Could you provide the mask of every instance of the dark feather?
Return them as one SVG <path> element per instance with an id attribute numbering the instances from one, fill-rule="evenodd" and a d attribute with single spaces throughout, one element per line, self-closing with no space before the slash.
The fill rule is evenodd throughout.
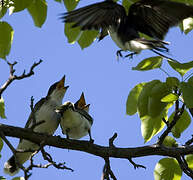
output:
<path id="1" fill-rule="evenodd" d="M 130 6 L 128 18 L 130 22 L 131 23 L 135 26 L 136 30 L 148 35 L 149 36 L 155 38 L 163 39 L 166 33 L 168 32 L 169 28 L 176 25 L 185 18 L 193 16 L 193 6 L 189 6 L 182 3 L 175 2 L 164 0 L 142 0 Z"/>
<path id="2" fill-rule="evenodd" d="M 126 17 L 126 13 L 124 7 L 112 1 L 106 1 L 98 3 L 97 3 L 80 8 L 76 10 L 65 13 L 64 16 L 60 17 L 62 18 L 64 22 L 72 22 L 74 23 L 73 27 L 80 26 L 82 30 L 94 29 L 99 30 L 99 29 L 111 26 L 119 26 L 120 22 Z"/>

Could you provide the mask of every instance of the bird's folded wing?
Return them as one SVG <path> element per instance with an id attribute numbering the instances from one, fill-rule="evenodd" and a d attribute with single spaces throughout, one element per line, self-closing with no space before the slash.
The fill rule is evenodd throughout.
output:
<path id="1" fill-rule="evenodd" d="M 147 0 L 143 0 L 136 3 L 135 3 L 130 7 L 129 12 L 128 18 L 129 20 L 134 26 L 139 31 L 151 37 L 156 38 L 163 39 L 165 34 L 167 33 L 169 28 L 178 24 L 179 22 L 188 17 L 193 16 L 193 6 L 189 6 L 182 3 L 172 2 L 173 1 L 157 0 L 153 0 L 149 1 Z"/>
<path id="2" fill-rule="evenodd" d="M 47 98 L 43 98 L 41 99 L 35 104 L 34 109 L 34 113 L 37 112 L 44 103 L 46 99 Z M 25 123 L 25 128 L 30 128 L 31 124 L 32 126 L 32 121 L 33 117 L 32 113 L 31 113 L 28 119 L 26 125 Z"/>
<path id="3" fill-rule="evenodd" d="M 93 118 L 84 110 L 80 109 L 75 109 L 75 111 L 79 113 L 87 119 L 91 124 L 92 126 L 93 122 Z"/>
<path id="4" fill-rule="evenodd" d="M 126 17 L 126 13 L 124 7 L 112 1 L 106 1 L 98 3 L 97 3 L 80 8 L 76 10 L 65 13 L 61 18 L 62 18 L 64 22 L 74 23 L 72 27 L 75 27 L 80 26 L 82 30 L 87 30 L 92 29 L 99 30 L 103 28 L 107 28 L 107 27 L 115 25 L 116 26 L 120 24 L 121 20 L 122 20 Z"/>

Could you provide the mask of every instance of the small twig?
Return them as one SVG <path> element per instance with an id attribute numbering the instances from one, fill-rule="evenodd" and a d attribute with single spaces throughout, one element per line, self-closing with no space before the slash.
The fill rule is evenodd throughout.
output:
<path id="1" fill-rule="evenodd" d="M 193 142 L 193 136 L 192 134 L 192 138 L 185 143 L 185 146 L 191 145 Z"/>
<path id="2" fill-rule="evenodd" d="M 169 78 L 170 76 L 170 74 L 162 68 L 160 66 L 159 69 L 165 73 Z"/>
<path id="3" fill-rule="evenodd" d="M 171 62 L 178 63 L 180 62 L 176 60 L 166 56 L 152 49 L 151 50 L 151 51 L 157 54 Z"/>
<path id="4" fill-rule="evenodd" d="M 34 109 L 34 99 L 32 95 L 31 97 L 31 101 L 30 106 L 32 118 L 32 128 L 36 123 L 36 119 Z"/>
<path id="5" fill-rule="evenodd" d="M 167 125 L 167 128 L 169 126 L 169 122 L 165 120 L 167 119 L 163 118 L 162 117 L 162 121 Z"/>
<path id="6" fill-rule="evenodd" d="M 179 109 L 179 102 L 177 99 L 175 106 L 175 114 L 173 119 L 171 123 L 168 123 L 167 129 L 166 129 L 160 137 L 157 143 L 159 145 L 161 145 L 163 142 L 166 136 L 170 133 L 172 129 L 175 125 L 182 115 L 184 111 L 185 105 L 183 104 L 181 109 Z"/>
<path id="7" fill-rule="evenodd" d="M 49 163 L 44 165 L 38 164 L 34 164 L 34 162 L 33 157 L 38 153 L 40 149 L 32 153 L 32 155 L 30 157 L 30 165 L 26 168 L 24 172 L 25 178 L 26 179 L 27 178 L 28 179 L 32 174 L 33 173 L 28 172 L 34 168 L 47 168 L 53 164 Z"/>
<path id="8" fill-rule="evenodd" d="M 115 134 L 109 139 L 109 147 L 115 147 L 114 142 L 114 141 L 117 137 L 117 133 L 113 133 Z"/>
<path id="9" fill-rule="evenodd" d="M 17 63 L 16 61 L 13 63 L 8 62 L 10 61 L 6 61 L 9 66 L 10 72 L 9 78 L 8 79 L 0 88 L 0 96 L 1 98 L 2 94 L 11 83 L 15 80 L 20 80 L 31 76 L 34 75 L 34 71 L 33 71 L 35 67 L 39 65 L 42 61 L 41 59 L 39 62 L 33 64 L 30 69 L 28 73 L 25 73 L 25 70 L 20 76 L 14 75 L 15 71 L 14 67 Z"/>
<path id="10" fill-rule="evenodd" d="M 180 167 L 185 174 L 193 179 L 193 171 L 189 168 L 187 163 L 184 157 L 183 156 L 181 157 L 182 156 L 177 156 L 176 159 L 178 162 L 180 166 Z"/>
<path id="11" fill-rule="evenodd" d="M 105 164 L 103 170 L 102 177 L 101 175 L 101 180 L 106 180 L 104 179 L 109 180 L 110 180 L 111 177 L 113 180 L 117 180 L 117 179 L 114 174 L 112 170 L 111 169 L 110 164 L 109 157 L 105 157 L 104 160 L 105 160 Z"/>
<path id="12" fill-rule="evenodd" d="M 129 162 L 134 166 L 134 169 L 138 168 L 142 168 L 146 169 L 146 167 L 142 165 L 138 164 L 135 163 L 132 159 L 133 158 L 128 158 Z"/>
<path id="13" fill-rule="evenodd" d="M 55 168 L 60 169 L 64 169 L 69 170 L 73 172 L 74 170 L 66 166 L 65 167 L 65 162 L 63 163 L 58 163 L 57 165 L 57 163 L 53 161 L 52 156 L 44 150 L 44 146 L 43 143 L 41 143 L 40 148 L 40 150 L 44 159 L 45 160 L 49 162 L 51 166 L 52 164 Z"/>

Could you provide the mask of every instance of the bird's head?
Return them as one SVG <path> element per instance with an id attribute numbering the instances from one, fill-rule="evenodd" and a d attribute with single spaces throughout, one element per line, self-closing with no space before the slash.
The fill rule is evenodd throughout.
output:
<path id="1" fill-rule="evenodd" d="M 61 101 L 62 101 L 63 98 L 65 94 L 67 89 L 68 89 L 69 86 L 64 86 L 65 84 L 65 76 L 63 76 L 61 80 L 57 82 L 50 86 L 49 90 L 48 91 L 47 97 L 48 97 L 54 100 Z"/>
<path id="2" fill-rule="evenodd" d="M 66 110 L 70 109 L 74 110 L 74 104 L 72 102 L 68 101 L 64 102 L 64 104 L 58 107 L 57 107 L 55 111 L 60 114 L 62 115 Z"/>
<path id="3" fill-rule="evenodd" d="M 84 94 L 83 91 L 78 101 L 74 104 L 75 108 L 79 108 L 78 109 L 84 110 L 88 113 L 89 112 L 89 108 L 90 104 L 86 104 L 85 97 L 84 98 Z"/>

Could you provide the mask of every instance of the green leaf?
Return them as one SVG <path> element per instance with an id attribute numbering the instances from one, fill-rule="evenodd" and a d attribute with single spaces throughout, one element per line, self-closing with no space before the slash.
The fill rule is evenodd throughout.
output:
<path id="1" fill-rule="evenodd" d="M 72 44 L 76 42 L 80 37 L 82 33 L 80 29 L 80 27 L 71 28 L 71 27 L 73 23 L 65 23 L 65 34 L 68 39 L 68 43 L 71 43 Z"/>
<path id="2" fill-rule="evenodd" d="M 180 82 L 178 78 L 174 77 L 168 77 L 166 80 L 166 85 L 173 90 L 177 88 L 179 86 Z"/>
<path id="3" fill-rule="evenodd" d="M 84 31 L 78 41 L 79 44 L 82 49 L 83 49 L 89 46 L 96 38 L 98 34 L 98 31 L 92 30 L 87 30 L 85 31 Z"/>
<path id="4" fill-rule="evenodd" d="M 5 59 L 6 59 L 6 57 L 10 52 L 11 46 L 13 39 L 14 32 L 12 28 L 8 23 L 3 21 L 4 22 L 0 22 L 0 32 L 1 36 L 0 41 L 0 58 Z"/>
<path id="5" fill-rule="evenodd" d="M 157 180 L 180 180 L 182 175 L 182 171 L 176 160 L 172 158 L 164 158 L 160 160 L 156 165 L 154 171 L 154 179 Z"/>
<path id="6" fill-rule="evenodd" d="M 23 177 L 15 177 L 11 180 L 25 180 L 25 178 Z"/>
<path id="7" fill-rule="evenodd" d="M 127 99 L 126 106 L 126 112 L 128 115 L 132 115 L 136 113 L 137 111 L 137 106 L 138 98 L 145 84 L 146 83 L 141 83 L 137 85 L 136 85 L 130 92 Z"/>
<path id="8" fill-rule="evenodd" d="M 4 100 L 1 96 L 0 101 L 0 116 L 2 119 L 6 119 L 5 112 L 5 107 Z"/>
<path id="9" fill-rule="evenodd" d="M 130 5 L 134 3 L 129 0 L 122 0 L 122 4 L 125 9 L 127 14 L 128 14 L 130 6 L 132 6 Z"/>
<path id="10" fill-rule="evenodd" d="M 29 6 L 33 1 L 34 0 L 12 0 L 10 4 L 9 2 L 9 14 L 12 14 L 14 12 L 18 12 L 23 10 Z"/>
<path id="11" fill-rule="evenodd" d="M 193 76 L 191 76 L 188 80 L 189 83 L 193 84 Z"/>
<path id="12" fill-rule="evenodd" d="M 187 129 L 190 124 L 191 120 L 189 113 L 185 110 L 184 111 L 182 115 L 179 120 L 178 120 L 176 124 L 172 129 L 172 133 L 174 137 L 179 138 L 180 138 L 182 132 L 186 129 Z M 175 113 L 174 111 L 169 118 L 168 121 L 171 122 L 173 120 Z"/>
<path id="13" fill-rule="evenodd" d="M 79 2 L 81 0 L 64 0 L 64 4 L 67 10 L 70 11 L 74 10 Z"/>
<path id="14" fill-rule="evenodd" d="M 61 3 L 63 1 L 61 0 L 54 0 L 57 2 Z"/>
<path id="15" fill-rule="evenodd" d="M 170 136 L 166 136 L 163 142 L 163 145 L 169 147 L 177 147 L 178 145 L 178 144 L 174 138 Z"/>
<path id="16" fill-rule="evenodd" d="M 161 99 L 161 102 L 167 102 L 168 103 L 173 102 L 177 100 L 178 100 L 179 96 L 177 94 L 171 93 L 165 96 Z"/>
<path id="17" fill-rule="evenodd" d="M 158 83 L 153 87 L 152 88 L 150 92 L 150 94 L 148 100 L 148 115 L 152 117 L 153 118 L 159 116 L 162 112 L 162 111 L 167 105 L 167 103 L 163 102 L 161 102 L 161 100 L 164 96 L 168 95 L 169 91 L 168 87 L 167 87 L 166 83 L 160 82 Z"/>
<path id="18" fill-rule="evenodd" d="M 189 18 L 184 19 L 182 23 L 182 30 L 186 33 L 184 34 L 188 34 L 193 28 L 193 18 L 189 17 Z"/>
<path id="19" fill-rule="evenodd" d="M 187 154 L 185 158 L 188 164 L 188 167 L 191 169 L 193 169 L 193 155 L 191 154 L 188 155 Z"/>
<path id="20" fill-rule="evenodd" d="M 3 142 L 1 138 L 0 139 L 0 153 L 3 147 Z"/>
<path id="21" fill-rule="evenodd" d="M 35 26 L 40 27 L 43 25 L 46 19 L 47 15 L 47 4 L 45 0 L 34 0 L 32 4 L 31 2 L 31 4 L 28 8 L 27 7 L 28 11 L 33 19 Z"/>
<path id="22" fill-rule="evenodd" d="M 137 110 L 139 114 L 140 118 L 144 116 L 148 115 L 148 99 L 152 88 L 158 83 L 160 83 L 160 81 L 158 80 L 155 80 L 151 81 L 145 84 L 138 98 L 137 106 Z"/>
<path id="23" fill-rule="evenodd" d="M 183 98 L 185 103 L 188 108 L 193 108 L 193 92 L 192 94 L 193 90 L 193 83 L 189 81 L 187 82 L 181 82 L 180 84 L 180 88 L 182 92 Z"/>
<path id="24" fill-rule="evenodd" d="M 1 96 L 0 101 L 0 116 L 2 119 L 6 119 L 5 112 L 5 107 L 4 100 Z"/>
<path id="25" fill-rule="evenodd" d="M 167 119 L 168 110 L 171 106 L 171 104 L 168 104 L 162 111 L 159 116 L 155 117 L 147 116 L 149 115 L 145 116 L 144 116 L 140 118 L 141 120 L 141 132 L 143 137 L 145 141 L 146 142 L 151 140 L 153 136 L 155 136 L 157 134 L 164 128 L 165 124 L 162 119 L 163 118 Z"/>
<path id="26" fill-rule="evenodd" d="M 180 63 L 168 61 L 169 65 L 182 76 L 184 76 L 184 74 L 185 74 L 190 70 L 193 68 L 193 61 L 191 61 L 187 63 Z"/>
<path id="27" fill-rule="evenodd" d="M 0 180 L 6 180 L 6 178 L 2 176 L 0 176 Z"/>
<path id="28" fill-rule="evenodd" d="M 154 56 L 156 57 L 152 57 L 145 59 L 138 64 L 137 66 L 132 68 L 132 70 L 145 71 L 154 69 L 159 68 L 161 67 L 163 58 L 159 56 Z"/>

